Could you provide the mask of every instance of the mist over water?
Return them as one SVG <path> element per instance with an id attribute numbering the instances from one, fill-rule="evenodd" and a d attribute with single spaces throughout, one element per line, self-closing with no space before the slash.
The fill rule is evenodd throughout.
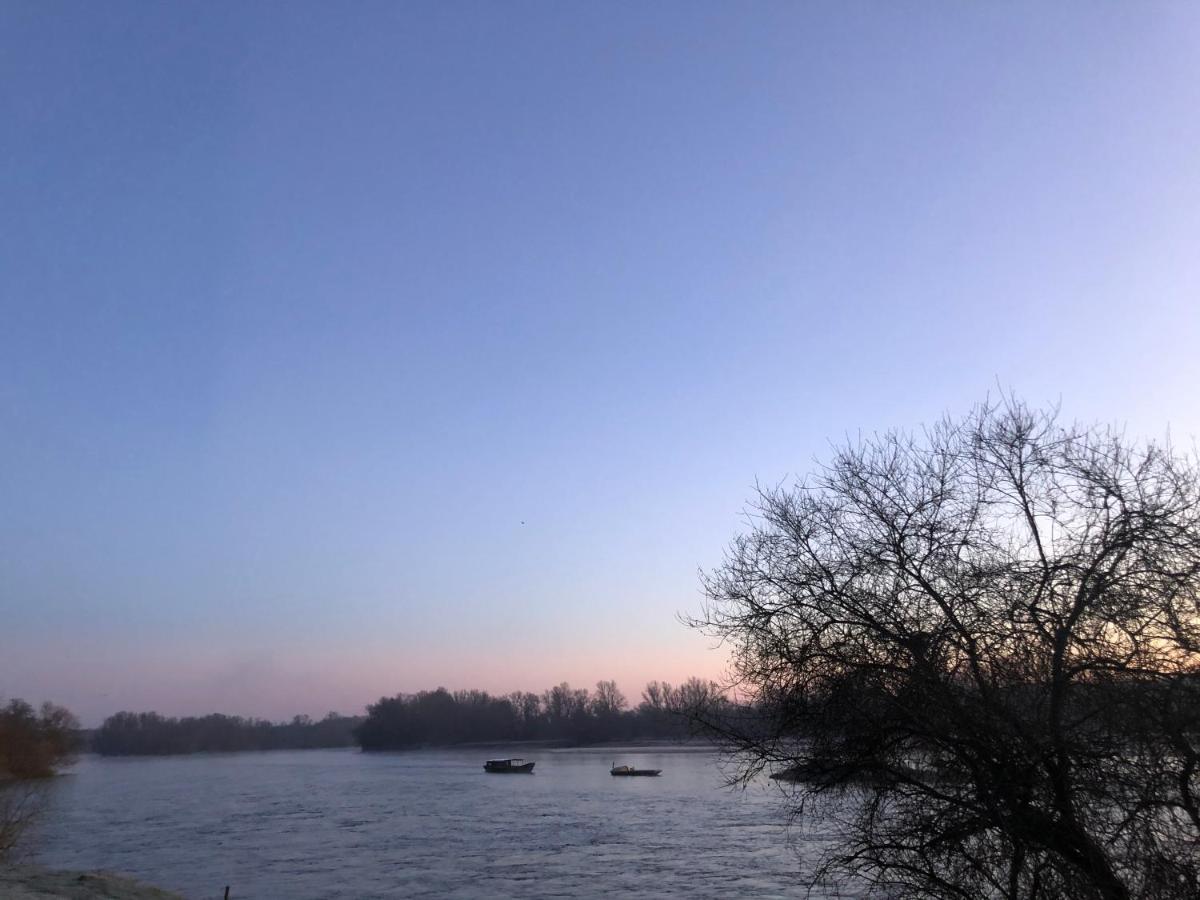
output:
<path id="1" fill-rule="evenodd" d="M 819 839 L 786 829 L 780 791 L 770 782 L 743 791 L 724 788 L 717 754 L 689 749 L 606 748 L 554 749 L 525 748 L 364 754 L 354 750 L 294 751 L 123 760 L 86 757 L 60 782 L 40 835 L 38 862 L 48 866 L 119 871 L 197 899 L 219 897 L 228 883 L 232 898 L 513 897 L 803 897 L 803 875 L 819 852 Z M 484 758 L 509 754 L 537 760 L 534 775 L 487 775 L 481 770 Z M 613 778 L 608 771 L 612 762 L 664 769 L 659 778 Z"/>

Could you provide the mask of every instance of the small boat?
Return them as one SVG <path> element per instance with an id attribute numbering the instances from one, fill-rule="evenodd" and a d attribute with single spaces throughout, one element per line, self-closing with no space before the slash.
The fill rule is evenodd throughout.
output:
<path id="1" fill-rule="evenodd" d="M 611 776 L 657 776 L 661 774 L 662 770 L 658 769 L 638 769 L 632 766 L 617 766 L 614 764 L 610 771 Z"/>
<path id="2" fill-rule="evenodd" d="M 497 759 L 485 761 L 484 771 L 490 773 L 523 774 L 532 773 L 535 763 L 517 759 Z"/>

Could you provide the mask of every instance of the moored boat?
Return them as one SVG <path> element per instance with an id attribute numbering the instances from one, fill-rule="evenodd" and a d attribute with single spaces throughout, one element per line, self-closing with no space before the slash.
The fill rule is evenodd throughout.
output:
<path id="1" fill-rule="evenodd" d="M 484 771 L 490 773 L 523 774 L 532 773 L 535 763 L 517 759 L 497 759 L 485 761 Z"/>
<path id="2" fill-rule="evenodd" d="M 611 776 L 657 776 L 661 774 L 662 770 L 658 769 L 638 769 L 632 766 L 617 766 L 614 764 L 610 771 Z"/>

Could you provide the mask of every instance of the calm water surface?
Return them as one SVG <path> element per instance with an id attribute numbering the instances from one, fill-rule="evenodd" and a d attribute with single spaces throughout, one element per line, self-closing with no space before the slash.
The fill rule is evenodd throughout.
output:
<path id="1" fill-rule="evenodd" d="M 55 788 L 53 805 L 42 828 L 37 861 L 47 866 L 120 871 L 198 899 L 219 897 L 227 883 L 235 900 L 255 898 L 560 897 L 800 897 L 802 875 L 819 850 L 819 837 L 785 831 L 780 791 L 770 782 L 742 792 L 723 787 L 717 756 L 707 751 L 605 748 L 506 752 L 454 751 L 366 754 L 351 750 L 278 752 L 147 759 L 84 758 Z M 483 774 L 481 763 L 487 756 L 524 755 L 538 763 L 532 776 Z M 660 778 L 612 778 L 607 769 L 613 760 L 665 770 Z"/>

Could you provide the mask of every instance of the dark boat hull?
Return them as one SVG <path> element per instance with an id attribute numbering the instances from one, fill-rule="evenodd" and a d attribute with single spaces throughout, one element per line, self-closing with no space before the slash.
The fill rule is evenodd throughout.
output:
<path id="1" fill-rule="evenodd" d="M 484 772 L 495 774 L 532 774 L 535 763 L 531 762 L 519 766 L 501 767 L 491 767 L 484 765 Z"/>
<path id="2" fill-rule="evenodd" d="M 662 770 L 641 769 L 627 770 L 622 771 L 613 769 L 609 773 L 615 777 L 651 777 L 660 775 Z"/>

